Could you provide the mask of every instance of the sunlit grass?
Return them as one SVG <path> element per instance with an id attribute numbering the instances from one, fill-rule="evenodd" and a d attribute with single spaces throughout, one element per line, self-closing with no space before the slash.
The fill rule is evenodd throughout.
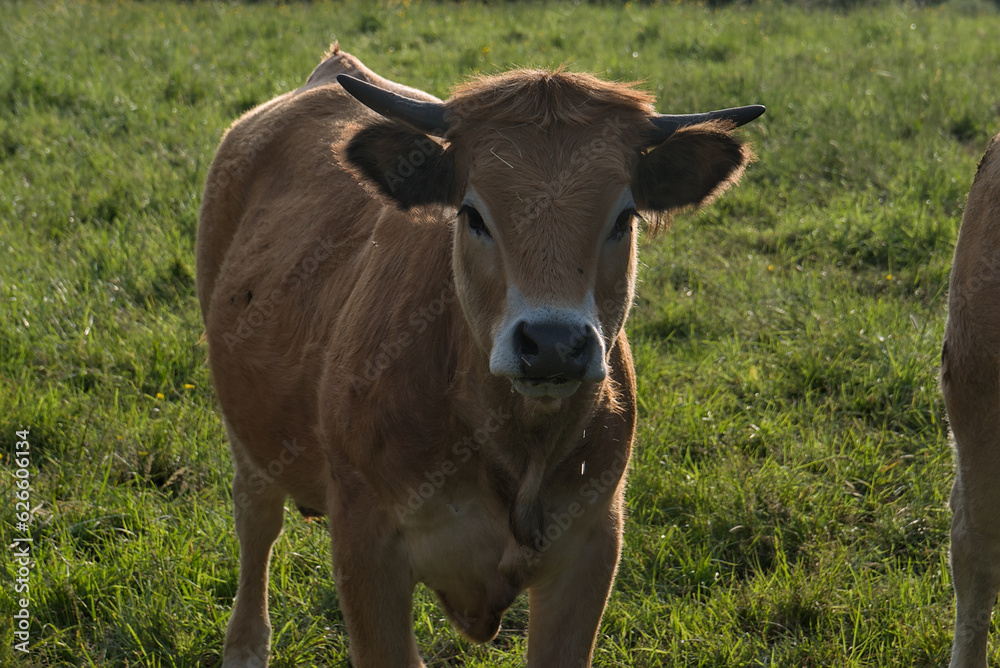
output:
<path id="1" fill-rule="evenodd" d="M 759 155 L 742 184 L 703 212 L 678 215 L 671 230 L 643 241 L 641 280 L 630 329 L 639 377 L 639 426 L 622 565 L 598 643 L 596 666 L 832 666 L 939 665 L 946 662 L 953 605 L 947 564 L 948 492 L 953 470 L 936 378 L 948 268 L 959 219 L 979 155 L 997 128 L 1000 22 L 994 10 L 971 2 L 920 9 L 898 4 L 838 12 L 764 3 L 713 9 L 696 5 L 361 3 L 270 5 L 5 3 L 0 30 L 0 437 L 4 449 L 0 539 L 12 539 L 11 456 L 16 428 L 30 426 L 33 486 L 32 653 L 14 653 L 10 626 L 0 624 L 0 665 L 217 665 L 237 577 L 237 547 L 230 512 L 231 467 L 206 365 L 194 284 L 193 250 L 201 188 L 221 131 L 243 111 L 302 83 L 333 39 L 385 75 L 445 97 L 450 86 L 470 73 L 559 63 L 619 80 L 644 79 L 664 111 L 682 112 L 761 102 L 769 112 L 743 131 Z M 289 513 L 272 568 L 274 666 L 344 664 L 347 644 L 329 562 L 326 528 Z M 494 644 L 474 647 L 448 627 L 431 594 L 421 587 L 414 602 L 416 634 L 429 665 L 523 666 L 527 609 L 516 602 Z M 13 591 L 3 586 L 0 615 L 13 614 Z"/>

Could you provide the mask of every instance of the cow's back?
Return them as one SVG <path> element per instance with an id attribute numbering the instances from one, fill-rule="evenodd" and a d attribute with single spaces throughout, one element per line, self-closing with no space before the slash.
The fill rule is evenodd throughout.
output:
<path id="1" fill-rule="evenodd" d="M 387 86 L 417 97 L 436 98 L 377 76 L 351 55 L 341 52 L 335 43 L 328 55 L 316 68 L 302 87 L 273 99 L 247 112 L 226 131 L 209 171 L 201 209 L 197 246 L 198 296 L 203 316 L 207 320 L 216 279 L 242 220 L 261 217 L 251 210 L 255 201 L 294 203 L 303 193 L 315 197 L 313 186 L 317 183 L 344 193 L 343 188 L 351 179 L 332 163 L 331 144 L 339 139 L 346 124 L 373 115 L 348 95 L 336 81 L 336 75 L 344 73 Z M 296 187 L 285 187 L 294 174 Z"/>

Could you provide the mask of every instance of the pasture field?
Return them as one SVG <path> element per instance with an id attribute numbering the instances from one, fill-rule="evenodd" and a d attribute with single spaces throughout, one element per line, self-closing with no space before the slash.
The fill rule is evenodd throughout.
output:
<path id="1" fill-rule="evenodd" d="M 630 326 L 638 373 L 640 422 L 628 496 L 629 518 L 621 568 L 597 643 L 595 666 L 935 666 L 947 663 L 953 612 L 948 563 L 949 491 L 954 469 L 936 377 L 951 253 L 975 165 L 1000 122 L 1000 17 L 994 7 L 966 2 L 926 8 L 897 4 L 841 11 L 764 2 L 713 9 L 693 4 L 456 3 L 354 2 L 323 4 L 0 3 L 0 565 L 0 666 L 218 666 L 239 565 L 229 488 L 232 469 L 209 378 L 194 287 L 194 245 L 201 188 L 222 131 L 242 111 L 301 84 L 334 38 L 378 72 L 442 96 L 465 75 L 517 66 L 567 64 L 615 79 L 644 79 L 663 110 L 676 113 L 760 102 L 769 112 L 742 131 L 759 155 L 741 185 L 706 210 L 678 215 L 671 230 L 641 241 L 641 280 Z M 323 521 L 307 523 L 290 508 L 272 565 L 273 666 L 346 665 L 346 644 Z M 429 666 L 520 666 L 526 645 L 527 603 L 518 601 L 491 645 L 471 645 L 450 628 L 427 589 L 417 590 L 415 630 Z M 15 507 L 17 431 L 29 429 L 31 498 L 30 653 L 16 651 L 13 619 L 18 610 Z"/>

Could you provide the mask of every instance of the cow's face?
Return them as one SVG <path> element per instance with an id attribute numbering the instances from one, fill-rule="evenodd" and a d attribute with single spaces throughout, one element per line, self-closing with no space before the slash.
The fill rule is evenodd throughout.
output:
<path id="1" fill-rule="evenodd" d="M 728 126 L 703 123 L 651 141 L 649 110 L 634 108 L 595 114 L 591 123 L 510 123 L 487 118 L 463 119 L 447 135 L 448 143 L 437 143 L 401 124 L 384 123 L 361 130 L 348 145 L 347 159 L 384 192 L 404 207 L 433 202 L 453 205 L 453 260 L 457 294 L 467 322 L 494 375 L 509 379 L 514 389 L 527 398 L 552 402 L 575 394 L 582 384 L 601 383 L 608 374 L 609 354 L 625 322 L 635 286 L 637 211 L 663 212 L 701 202 L 738 178 L 750 155 L 731 134 Z M 405 181 L 386 179 L 407 155 L 414 171 Z"/>
<path id="2" fill-rule="evenodd" d="M 631 187 L 631 175 L 639 156 L 621 144 L 621 133 L 609 124 L 580 128 L 551 128 L 547 133 L 532 125 L 476 133 L 475 140 L 464 146 L 456 137 L 456 168 L 465 176 L 454 229 L 453 263 L 459 300 L 479 346 L 488 354 L 490 372 L 509 379 L 520 394 L 533 398 L 565 398 L 575 393 L 581 383 L 598 383 L 607 376 L 608 354 L 624 323 L 634 290 L 637 205 Z"/>

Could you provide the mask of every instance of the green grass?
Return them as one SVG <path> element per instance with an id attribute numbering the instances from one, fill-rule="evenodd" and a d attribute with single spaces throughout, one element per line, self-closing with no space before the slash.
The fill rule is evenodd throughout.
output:
<path id="1" fill-rule="evenodd" d="M 947 558 L 952 459 L 936 377 L 949 261 L 975 164 L 1000 122 L 995 82 L 1000 62 L 1000 14 L 971 1 L 920 9 L 897 4 L 841 12 L 764 3 L 712 9 L 694 5 L 363 3 L 299 5 L 3 3 L 0 43 L 0 541 L 14 539 L 14 431 L 30 425 L 34 513 L 30 655 L 14 652 L 11 626 L 0 622 L 0 665 L 217 666 L 236 581 L 238 554 L 229 505 L 231 468 L 206 366 L 194 286 L 193 250 L 201 188 L 221 132 L 240 112 L 302 83 L 333 38 L 382 74 L 441 95 L 468 73 L 561 63 L 616 79 L 645 79 L 664 111 L 683 112 L 761 101 L 769 112 L 743 131 L 760 156 L 741 185 L 705 211 L 678 216 L 671 231 L 643 241 L 641 283 L 630 327 L 639 378 L 640 418 L 623 561 L 598 642 L 595 666 L 932 666 L 947 662 L 953 606 Z M 271 570 L 275 666 L 345 664 L 346 645 L 324 527 L 289 513 Z M 525 648 L 526 604 L 517 602 L 491 646 L 471 646 L 447 626 L 431 595 L 421 588 L 414 603 L 417 636 L 429 665 L 520 666 Z M 0 616 L 10 619 L 15 607 L 9 551 L 4 556 Z"/>

